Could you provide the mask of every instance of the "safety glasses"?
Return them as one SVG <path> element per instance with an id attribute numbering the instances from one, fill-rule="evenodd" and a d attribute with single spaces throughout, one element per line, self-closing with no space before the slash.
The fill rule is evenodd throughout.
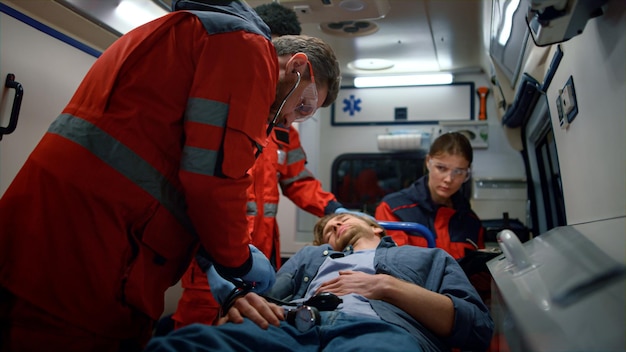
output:
<path id="1" fill-rule="evenodd" d="M 294 110 L 300 115 L 293 122 L 302 122 L 309 118 L 316 112 L 318 100 L 317 89 L 311 64 L 307 62 L 311 79 L 311 83 L 304 89 L 300 98 L 300 102 Z M 268 126 L 266 132 L 268 137 L 275 126 L 285 104 L 300 84 L 301 80 L 301 74 L 296 70 L 297 77 L 296 82 L 282 101 Z"/>
<path id="2" fill-rule="evenodd" d="M 446 177 L 450 174 L 451 179 L 456 180 L 461 179 L 465 182 L 468 181 L 471 176 L 471 168 L 462 169 L 464 168 L 452 168 L 448 165 L 442 163 L 436 162 L 432 159 L 427 162 L 429 163 L 431 172 L 432 172 L 442 177 Z"/>
<path id="3" fill-rule="evenodd" d="M 299 116 L 293 122 L 302 122 L 311 117 L 316 112 L 318 104 L 318 98 L 317 89 L 311 63 L 307 63 L 311 79 L 311 83 L 304 89 L 300 98 L 300 102 L 295 110 Z"/>

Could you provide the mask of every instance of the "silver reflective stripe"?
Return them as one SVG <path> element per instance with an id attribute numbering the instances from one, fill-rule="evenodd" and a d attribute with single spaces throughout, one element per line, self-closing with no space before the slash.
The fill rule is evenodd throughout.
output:
<path id="1" fill-rule="evenodd" d="M 284 187 L 289 185 L 292 183 L 302 179 L 314 177 L 312 173 L 306 169 L 304 169 L 304 170 L 297 175 L 297 176 L 287 179 L 280 180 L 280 185 Z"/>
<path id="2" fill-rule="evenodd" d="M 264 217 L 276 217 L 278 205 L 277 203 L 268 203 L 264 204 Z"/>
<path id="3" fill-rule="evenodd" d="M 175 217 L 191 234 L 195 234 L 192 223 L 184 211 L 185 207 L 184 195 L 177 191 L 160 172 L 134 152 L 106 132 L 90 122 L 67 114 L 61 114 L 49 127 L 48 132 L 62 136 L 84 147 L 111 167 L 126 177 L 157 200 L 163 206 L 172 213 Z"/>
<path id="4" fill-rule="evenodd" d="M 217 151 L 188 146 L 184 146 L 182 154 L 181 169 L 191 172 L 211 176 L 215 175 L 215 169 L 218 155 Z"/>
<path id="5" fill-rule="evenodd" d="M 247 215 L 250 216 L 255 216 L 258 214 L 257 210 L 257 206 L 255 202 L 251 201 L 250 201 L 246 203 L 247 207 Z"/>
<path id="6" fill-rule="evenodd" d="M 185 114 L 186 121 L 220 127 L 225 128 L 228 115 L 228 105 L 224 103 L 210 100 L 197 98 L 190 98 L 188 102 Z M 204 175 L 215 176 L 218 157 L 218 151 L 188 146 L 184 146 L 181 161 L 181 169 L 187 171 Z"/>
<path id="7" fill-rule="evenodd" d="M 287 159 L 287 165 L 292 164 L 302 160 L 305 160 L 305 154 L 303 149 L 301 148 L 296 148 L 298 149 L 291 150 L 288 152 Z"/>
<path id="8" fill-rule="evenodd" d="M 227 104 L 221 102 L 198 98 L 189 98 L 185 113 L 185 119 L 188 121 L 211 125 L 221 127 L 225 127 L 229 108 Z"/>

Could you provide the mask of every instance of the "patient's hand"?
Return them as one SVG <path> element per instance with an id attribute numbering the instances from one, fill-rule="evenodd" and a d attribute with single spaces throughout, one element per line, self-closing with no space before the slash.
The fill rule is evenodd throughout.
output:
<path id="1" fill-rule="evenodd" d="M 388 275 L 375 275 L 354 271 L 339 271 L 339 277 L 326 281 L 317 289 L 316 293 L 327 292 L 340 296 L 352 293 L 360 295 L 369 299 L 382 299 L 383 295 L 383 291 L 387 282 Z"/>
<path id="2" fill-rule="evenodd" d="M 217 326 L 227 322 L 242 323 L 244 317 L 250 319 L 262 328 L 267 329 L 270 325 L 279 326 L 280 320 L 284 320 L 284 309 L 277 305 L 269 302 L 262 297 L 254 293 L 248 293 L 235 301 L 225 317 L 218 319 Z"/>

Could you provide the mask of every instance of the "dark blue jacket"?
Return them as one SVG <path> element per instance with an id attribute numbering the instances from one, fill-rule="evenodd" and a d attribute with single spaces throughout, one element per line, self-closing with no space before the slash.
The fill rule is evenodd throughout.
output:
<path id="1" fill-rule="evenodd" d="M 428 174 L 420 178 L 408 187 L 399 191 L 386 195 L 376 209 L 375 216 L 377 220 L 415 222 L 423 225 L 429 228 L 435 236 L 436 247 L 443 249 L 457 259 L 464 258 L 466 249 L 475 250 L 474 244 L 480 248 L 484 248 L 484 229 L 479 218 L 471 209 L 470 204 L 460 190 L 451 196 L 453 208 L 438 205 L 433 202 L 428 187 Z M 400 245 L 409 244 L 417 246 L 426 247 L 426 240 L 421 237 L 408 235 L 405 231 L 388 231 L 388 234 Z"/>

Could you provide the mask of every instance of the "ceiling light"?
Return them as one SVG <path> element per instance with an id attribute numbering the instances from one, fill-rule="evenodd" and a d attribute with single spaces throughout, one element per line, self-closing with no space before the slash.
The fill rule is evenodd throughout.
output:
<path id="1" fill-rule="evenodd" d="M 359 59 L 348 63 L 348 67 L 352 69 L 365 70 L 371 71 L 374 70 L 382 70 L 392 68 L 395 63 L 389 60 L 372 58 L 368 59 L 365 59 Z"/>
<path id="2" fill-rule="evenodd" d="M 143 24 L 153 20 L 167 13 L 160 7 L 150 1 L 141 3 L 136 1 L 122 0 L 115 9 L 115 15 L 120 22 L 124 24 L 121 25 L 127 27 L 121 30 L 124 33 Z"/>
<path id="3" fill-rule="evenodd" d="M 453 75 L 450 73 L 434 73 L 432 74 L 402 75 L 403 76 L 383 76 L 361 77 L 356 77 L 354 80 L 354 86 L 358 88 L 367 87 L 403 86 L 424 85 L 428 85 L 449 84 L 453 82 Z"/>

